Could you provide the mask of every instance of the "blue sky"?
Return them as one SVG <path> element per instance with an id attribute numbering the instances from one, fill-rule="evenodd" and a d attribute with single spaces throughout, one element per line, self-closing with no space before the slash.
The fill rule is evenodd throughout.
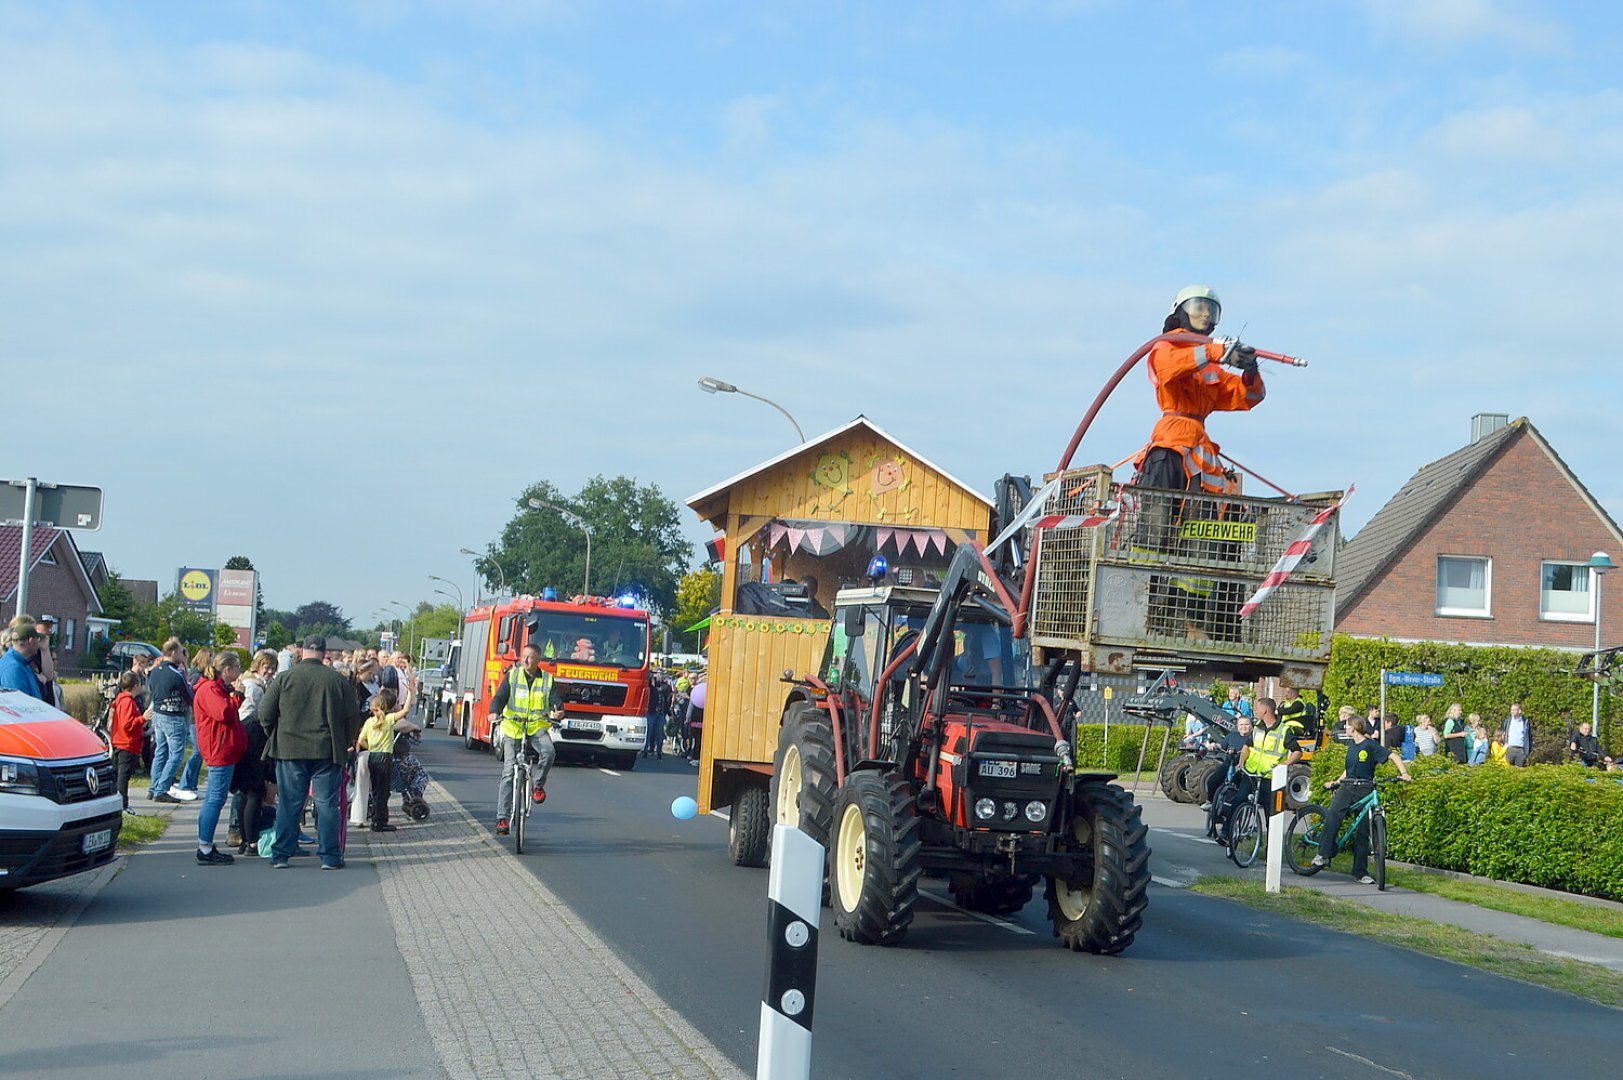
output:
<path id="1" fill-rule="evenodd" d="M 785 448 L 791 429 L 765 405 L 695 389 L 710 374 L 783 402 L 812 433 L 865 413 L 957 475 L 986 488 L 1001 473 L 1047 471 L 1106 375 L 1151 334 L 1180 285 L 1209 281 L 1225 298 L 1224 331 L 1312 360 L 1307 370 L 1273 369 L 1263 409 L 1210 425 L 1228 453 L 1294 491 L 1359 484 L 1346 523 L 1356 529 L 1420 465 L 1461 446 L 1477 411 L 1528 415 L 1616 517 L 1623 503 L 1612 453 L 1619 379 L 1602 327 L 1617 301 L 1616 239 L 1623 231 L 1622 17 L 1608 5 L 1444 0 L 1205 4 L 1046 0 L 936 4 L 444 2 L 7 4 L 0 6 L 0 343 L 11 405 L 37 438 L 12 442 L 5 472 L 107 488 L 106 526 L 81 540 L 135 578 L 251 555 L 274 607 L 329 598 L 363 623 L 384 602 L 430 596 L 428 573 L 472 581 L 459 547 L 481 548 L 499 532 L 524 484 L 544 477 L 571 491 L 593 474 L 628 473 L 680 499 Z M 1135 372 L 1107 406 L 1078 459 L 1115 462 L 1141 446 L 1155 415 L 1147 383 Z"/>

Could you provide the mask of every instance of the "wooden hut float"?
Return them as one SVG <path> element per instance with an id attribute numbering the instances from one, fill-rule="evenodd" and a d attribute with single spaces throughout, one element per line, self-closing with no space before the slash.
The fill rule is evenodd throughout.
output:
<path id="1" fill-rule="evenodd" d="M 814 673 L 823 659 L 835 594 L 841 587 L 866 583 L 865 573 L 874 554 L 886 556 L 892 583 L 928 585 L 938 580 L 958 543 L 989 541 L 993 503 L 861 415 L 846 425 L 812 439 L 688 499 L 687 505 L 724 536 L 724 564 L 720 609 L 710 622 L 708 683 L 698 799 L 701 811 L 731 805 L 745 787 L 766 791 L 789 685 L 784 678 Z"/>

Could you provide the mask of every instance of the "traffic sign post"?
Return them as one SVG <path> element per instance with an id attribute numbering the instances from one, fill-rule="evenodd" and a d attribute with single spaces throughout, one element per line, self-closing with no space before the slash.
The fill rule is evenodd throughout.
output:
<path id="1" fill-rule="evenodd" d="M 1387 686 L 1412 686 L 1439 687 L 1444 685 L 1444 675 L 1435 673 L 1395 672 L 1381 669 L 1380 706 L 1381 718 L 1383 722 L 1387 711 Z M 1378 729 L 1372 736 L 1379 740 L 1381 735 Z"/>
<path id="2" fill-rule="evenodd" d="M 31 476 L 25 480 L 0 481 L 0 522 L 19 525 L 22 529 L 21 557 L 15 614 L 21 615 L 27 611 L 29 572 L 33 556 L 33 529 L 38 526 L 91 531 L 100 530 L 103 494 L 99 487 L 42 483 Z"/>

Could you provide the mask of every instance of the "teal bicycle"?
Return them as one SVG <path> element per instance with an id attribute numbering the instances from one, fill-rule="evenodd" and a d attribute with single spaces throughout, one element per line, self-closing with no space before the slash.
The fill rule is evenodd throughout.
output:
<path id="1" fill-rule="evenodd" d="M 1349 807 L 1338 831 L 1336 851 L 1351 850 L 1356 831 L 1367 826 L 1369 831 L 1370 870 L 1378 890 L 1384 891 L 1386 884 L 1387 828 L 1384 806 L 1380 803 L 1379 786 L 1394 781 L 1384 778 L 1372 784 L 1369 791 Z M 1288 827 L 1286 835 L 1285 856 L 1293 871 L 1302 876 L 1312 876 L 1324 868 L 1312 862 L 1318 853 L 1328 813 L 1325 807 L 1311 803 L 1296 812 Z"/>

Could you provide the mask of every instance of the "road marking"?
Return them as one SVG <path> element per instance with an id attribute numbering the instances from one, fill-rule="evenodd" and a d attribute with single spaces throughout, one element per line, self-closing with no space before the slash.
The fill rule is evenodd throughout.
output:
<path id="1" fill-rule="evenodd" d="M 1387 1074 L 1407 1080 L 1416 1080 L 1411 1074 L 1384 1066 L 1362 1056 L 1330 1046 L 1324 1049 L 1363 1064 Z"/>
<path id="2" fill-rule="evenodd" d="M 920 888 L 919 894 L 944 905 L 957 910 L 972 917 L 1017 934 L 1032 936 L 1032 931 L 1007 920 L 987 913 L 972 911 L 963 907 L 946 896 Z"/>
<path id="3" fill-rule="evenodd" d="M 1190 840 L 1204 841 L 1210 839 L 1203 833 L 1197 833 L 1174 829 L 1152 826 L 1151 831 Z"/>
<path id="4" fill-rule="evenodd" d="M 599 767 L 598 771 L 608 775 L 617 777 L 623 775 L 619 772 L 605 767 Z"/>
<path id="5" fill-rule="evenodd" d="M 1151 875 L 1151 881 L 1169 888 L 1178 889 L 1187 888 L 1190 883 L 1162 877 L 1161 876 Z"/>

